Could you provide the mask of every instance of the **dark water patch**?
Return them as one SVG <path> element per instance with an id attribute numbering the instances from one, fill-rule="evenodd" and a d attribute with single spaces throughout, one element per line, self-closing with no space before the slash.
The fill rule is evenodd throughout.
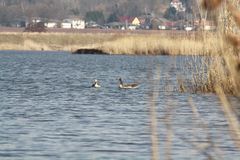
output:
<path id="1" fill-rule="evenodd" d="M 110 54 L 102 51 L 103 50 L 97 49 L 89 49 L 85 48 L 83 49 L 78 49 L 72 53 L 75 54 L 98 54 L 103 55 L 107 55 Z"/>

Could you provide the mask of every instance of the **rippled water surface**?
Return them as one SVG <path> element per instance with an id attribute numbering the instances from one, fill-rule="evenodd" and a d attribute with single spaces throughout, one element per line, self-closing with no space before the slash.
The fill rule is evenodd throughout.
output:
<path id="1" fill-rule="evenodd" d="M 232 139 L 228 133 L 228 126 L 220 107 L 220 103 L 215 95 L 207 94 L 192 94 L 180 93 L 176 91 L 176 75 L 181 75 L 181 69 L 187 57 L 149 56 L 115 56 L 93 55 L 73 55 L 68 53 L 54 52 L 34 52 L 0 51 L 0 156 L 0 160 L 61 159 L 104 159 L 127 159 L 131 160 L 138 159 L 151 159 L 151 145 L 149 107 L 153 90 L 159 94 L 154 101 L 156 105 L 158 124 L 159 149 L 160 157 L 164 160 L 168 155 L 173 159 L 205 159 L 212 157 L 219 159 L 239 159 L 240 153 L 234 146 Z M 131 90 L 118 90 L 118 80 L 119 76 L 126 82 L 140 82 L 140 88 Z M 192 107 L 188 104 L 189 97 L 191 97 L 200 115 L 199 119 L 192 112 Z M 102 87 L 98 89 L 90 88 L 93 79 L 98 79 Z M 171 130 L 173 132 L 172 139 L 168 136 Z"/>

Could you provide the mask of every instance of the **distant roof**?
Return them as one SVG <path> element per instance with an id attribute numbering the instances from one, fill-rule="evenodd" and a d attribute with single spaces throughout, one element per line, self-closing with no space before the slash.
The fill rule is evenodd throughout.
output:
<path id="1" fill-rule="evenodd" d="M 165 18 L 157 18 L 161 21 L 163 22 L 167 22 L 170 21 Z"/>
<path id="2" fill-rule="evenodd" d="M 123 23 L 119 22 L 112 22 L 105 25 L 110 26 L 120 26 L 125 25 Z"/>
<path id="3" fill-rule="evenodd" d="M 127 23 L 131 23 L 134 19 L 135 17 L 124 16 L 120 16 L 122 17 L 119 17 L 119 22 L 124 23 L 129 22 Z"/>
<path id="4" fill-rule="evenodd" d="M 81 20 L 83 19 L 75 18 L 67 18 L 69 19 L 64 19 L 63 22 L 68 23 L 72 23 L 73 20 Z"/>

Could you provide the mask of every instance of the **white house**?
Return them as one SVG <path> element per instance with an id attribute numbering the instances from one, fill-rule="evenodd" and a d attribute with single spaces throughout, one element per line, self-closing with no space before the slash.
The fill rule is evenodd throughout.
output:
<path id="1" fill-rule="evenodd" d="M 85 21 L 83 20 L 77 19 L 73 19 L 72 22 L 72 28 L 77 29 L 84 29 L 85 27 Z"/>
<path id="2" fill-rule="evenodd" d="M 136 30 L 137 28 L 137 26 L 135 25 L 129 25 L 128 28 L 130 30 Z"/>
<path id="3" fill-rule="evenodd" d="M 79 29 L 84 29 L 85 27 L 85 21 L 84 20 L 76 19 L 65 19 L 61 24 L 61 28 L 72 29 L 70 28 Z"/>
<path id="4" fill-rule="evenodd" d="M 68 22 L 62 22 L 61 24 L 61 28 L 70 29 L 72 28 L 72 24 Z"/>
<path id="5" fill-rule="evenodd" d="M 31 20 L 32 23 L 37 23 L 42 22 L 42 19 L 38 17 L 33 17 Z"/>
<path id="6" fill-rule="evenodd" d="M 183 5 L 181 1 L 179 0 L 172 0 L 170 4 L 170 7 L 174 7 L 176 10 L 176 11 L 180 12 L 184 12 L 186 9 Z"/>
<path id="7" fill-rule="evenodd" d="M 57 28 L 57 22 L 48 22 L 44 23 L 45 27 L 50 28 Z"/>

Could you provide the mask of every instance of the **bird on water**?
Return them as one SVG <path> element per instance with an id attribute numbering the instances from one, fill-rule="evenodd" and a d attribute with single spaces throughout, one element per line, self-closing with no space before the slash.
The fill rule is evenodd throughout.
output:
<path id="1" fill-rule="evenodd" d="M 91 87 L 98 88 L 100 88 L 101 87 L 98 80 L 96 79 L 95 79 Z"/>
<path id="2" fill-rule="evenodd" d="M 140 87 L 139 86 L 139 84 L 135 83 L 128 83 L 130 84 L 123 83 L 122 79 L 120 77 L 119 80 L 119 88 L 124 89 L 132 89 Z"/>

